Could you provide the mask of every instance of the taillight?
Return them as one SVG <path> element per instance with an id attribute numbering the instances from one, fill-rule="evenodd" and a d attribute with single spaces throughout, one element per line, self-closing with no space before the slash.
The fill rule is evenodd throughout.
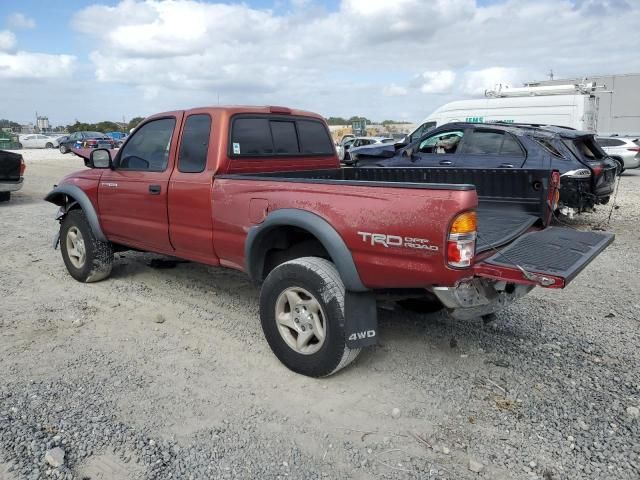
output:
<path id="1" fill-rule="evenodd" d="M 22 157 L 21 156 L 20 163 L 20 176 L 24 176 L 23 175 L 26 169 L 26 165 Z"/>
<path id="2" fill-rule="evenodd" d="M 627 148 L 628 151 L 640 152 L 640 147 L 630 147 L 632 148 Z"/>
<path id="3" fill-rule="evenodd" d="M 477 217 L 475 211 L 468 211 L 456 216 L 451 225 L 448 236 L 447 245 L 447 262 L 449 266 L 459 268 L 468 267 L 472 264 L 475 253 L 475 248 L 477 228 Z"/>
<path id="4" fill-rule="evenodd" d="M 604 169 L 604 165 L 602 164 L 590 164 L 590 166 L 592 170 L 595 177 L 599 177 L 602 173 Z"/>

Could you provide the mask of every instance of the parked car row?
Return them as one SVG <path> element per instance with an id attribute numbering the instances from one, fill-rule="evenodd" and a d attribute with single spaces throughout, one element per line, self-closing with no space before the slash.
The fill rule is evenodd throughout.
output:
<path id="1" fill-rule="evenodd" d="M 59 142 L 59 151 L 64 154 L 71 152 L 71 148 L 106 148 L 111 149 L 116 148 L 120 145 L 113 138 L 100 132 L 80 131 L 81 132 L 76 132 L 66 137 L 61 138 Z"/>
<path id="2" fill-rule="evenodd" d="M 610 157 L 619 162 L 621 172 L 627 169 L 634 169 L 640 167 L 640 140 L 620 137 L 597 137 L 596 139 L 598 143 L 602 148 Z"/>
<path id="3" fill-rule="evenodd" d="M 28 134 L 24 135 L 21 135 L 17 138 L 19 139 L 17 147 L 20 149 L 22 148 L 29 149 L 33 148 L 38 149 L 44 148 L 49 149 L 58 148 L 59 144 L 59 136 L 57 137 L 49 135 L 39 134 Z"/>

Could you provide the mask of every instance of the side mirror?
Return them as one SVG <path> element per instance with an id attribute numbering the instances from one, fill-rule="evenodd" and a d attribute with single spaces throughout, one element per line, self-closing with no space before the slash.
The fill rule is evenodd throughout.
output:
<path id="1" fill-rule="evenodd" d="M 106 149 L 99 148 L 94 150 L 90 154 L 89 161 L 87 166 L 91 168 L 103 169 L 112 168 L 112 161 L 110 151 Z"/>

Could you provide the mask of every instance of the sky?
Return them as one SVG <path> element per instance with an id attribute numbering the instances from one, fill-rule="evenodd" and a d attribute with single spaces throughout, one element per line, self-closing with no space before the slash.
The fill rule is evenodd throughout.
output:
<path id="1" fill-rule="evenodd" d="M 282 105 L 310 110 L 329 116 L 362 115 L 377 121 L 386 119 L 420 121 L 441 105 L 454 100 L 482 96 L 485 89 L 501 84 L 520 86 L 523 82 L 545 79 L 551 69 L 557 78 L 572 78 L 590 75 L 640 72 L 640 0 L 328 0 L 218 0 L 208 1 L 186 0 L 67 0 L 59 3 L 46 0 L 3 0 L 0 12 L 0 117 L 24 123 L 35 120 L 36 113 L 48 116 L 53 125 L 128 119 L 164 111 L 219 104 Z"/>

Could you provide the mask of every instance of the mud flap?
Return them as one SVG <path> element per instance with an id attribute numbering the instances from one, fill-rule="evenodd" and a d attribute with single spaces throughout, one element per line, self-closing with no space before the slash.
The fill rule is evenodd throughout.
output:
<path id="1" fill-rule="evenodd" d="M 377 315 L 376 299 L 373 292 L 357 292 L 345 291 L 345 335 L 346 343 L 349 348 L 361 348 L 378 344 Z"/>

